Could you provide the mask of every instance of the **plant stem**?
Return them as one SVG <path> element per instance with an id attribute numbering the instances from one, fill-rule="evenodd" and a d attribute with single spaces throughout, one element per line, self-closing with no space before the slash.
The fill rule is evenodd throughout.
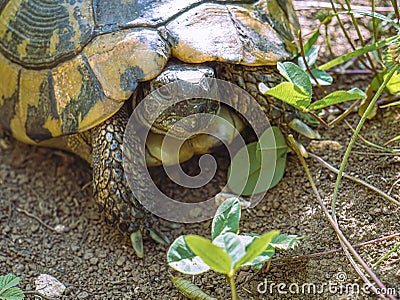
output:
<path id="1" fill-rule="evenodd" d="M 400 244 L 398 244 L 388 252 L 373 265 L 373 268 L 377 267 L 381 262 L 387 259 L 390 255 L 391 254 L 394 252 L 395 252 L 400 248 Z"/>
<path id="2" fill-rule="evenodd" d="M 349 0 L 345 0 L 349 13 L 350 11 L 350 16 L 352 20 L 354 28 L 355 28 L 357 34 L 362 47 L 365 47 L 365 42 L 362 35 L 355 17 L 351 7 L 350 2 Z M 374 63 L 371 58 L 368 52 L 365 55 L 370 65 L 370 69 L 374 72 L 375 76 L 378 73 L 375 67 Z M 372 19 L 373 22 L 376 22 L 374 21 L 376 20 Z"/>
<path id="3" fill-rule="evenodd" d="M 234 279 L 234 274 L 231 276 L 227 275 L 225 275 L 230 287 L 232 295 L 232 300 L 239 300 Z"/>
<path id="4" fill-rule="evenodd" d="M 331 203 L 332 207 L 332 217 L 335 222 L 337 222 L 336 215 L 336 202 L 340 185 L 341 179 L 350 154 L 352 148 L 363 125 L 367 118 L 367 117 L 381 94 L 389 81 L 393 75 L 400 67 L 395 64 L 389 71 L 387 76 L 384 81 L 381 85 L 373 98 L 367 108 L 360 120 L 355 130 L 347 148 L 340 167 L 337 177 L 336 181 L 333 195 Z"/>

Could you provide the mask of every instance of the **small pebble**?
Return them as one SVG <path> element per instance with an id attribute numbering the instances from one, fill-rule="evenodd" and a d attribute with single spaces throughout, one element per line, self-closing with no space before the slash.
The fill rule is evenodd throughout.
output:
<path id="1" fill-rule="evenodd" d="M 98 258 L 94 257 L 90 259 L 89 258 L 89 263 L 92 265 L 97 265 L 97 264 L 99 260 Z"/>
<path id="2" fill-rule="evenodd" d="M 64 284 L 63 284 L 54 277 L 50 275 L 46 274 L 40 274 L 36 280 L 35 279 L 36 291 L 37 291 L 48 297 L 59 297 L 62 295 L 66 288 Z"/>
<path id="3" fill-rule="evenodd" d="M 80 247 L 78 245 L 74 245 L 74 244 L 69 247 L 71 247 L 71 251 L 75 252 L 79 251 Z"/>
<path id="4" fill-rule="evenodd" d="M 83 291 L 81 292 L 77 295 L 78 300 L 79 299 L 88 299 L 89 297 L 89 293 L 85 291 Z"/>
<path id="5" fill-rule="evenodd" d="M 117 261 L 117 263 L 116 261 L 117 266 L 123 266 L 125 264 L 126 258 L 127 257 L 121 256 L 120 256 Z"/>
<path id="6" fill-rule="evenodd" d="M 87 260 L 91 259 L 94 255 L 92 252 L 85 252 L 83 258 L 83 259 Z"/>

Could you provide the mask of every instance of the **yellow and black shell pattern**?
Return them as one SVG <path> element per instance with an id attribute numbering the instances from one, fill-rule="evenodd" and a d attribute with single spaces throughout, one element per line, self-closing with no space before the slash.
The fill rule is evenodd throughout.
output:
<path id="1" fill-rule="evenodd" d="M 35 143 L 59 136 L 88 130 L 112 116 L 134 92 L 140 82 L 151 80 L 161 72 L 171 56 L 190 64 L 215 61 L 248 65 L 275 65 L 278 61 L 291 58 L 296 50 L 294 38 L 298 26 L 291 2 L 282 0 L 239 1 L 169 0 L 0 0 L 0 123 L 18 139 L 28 143 Z"/>

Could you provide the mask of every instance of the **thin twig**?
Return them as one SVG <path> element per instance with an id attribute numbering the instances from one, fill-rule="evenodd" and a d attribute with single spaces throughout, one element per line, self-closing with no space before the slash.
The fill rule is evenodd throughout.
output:
<path id="1" fill-rule="evenodd" d="M 329 54 L 331 58 L 335 57 L 332 47 L 330 38 L 329 33 L 328 24 L 324 24 L 324 30 L 325 34 L 324 36 L 326 45 L 329 51 Z"/>
<path id="2" fill-rule="evenodd" d="M 345 28 L 343 23 L 341 19 L 337 10 L 337 7 L 341 7 L 344 11 L 344 8 L 342 4 L 339 5 L 341 6 L 336 6 L 333 0 L 330 0 L 331 6 L 337 19 L 339 25 L 348 43 L 355 52 L 356 48 L 354 44 L 353 45 L 353 41 Z M 359 57 L 359 61 L 368 69 L 369 69 L 369 67 L 362 57 L 360 55 Z"/>
<path id="3" fill-rule="evenodd" d="M 330 3 L 329 2 L 313 1 L 292 1 L 294 6 L 296 10 L 304 10 L 319 9 L 323 8 L 324 9 L 331 9 L 332 7 Z M 389 6 L 378 6 L 374 8 L 376 12 L 393 12 L 393 7 Z M 364 11 L 368 10 L 371 6 L 356 5 L 352 5 L 353 9 L 356 10 L 364 10 Z M 335 7 L 340 8 L 340 6 L 334 3 Z M 392 0 L 392 3 L 396 4 L 394 0 Z"/>
<path id="4" fill-rule="evenodd" d="M 338 68 L 330 70 L 327 72 L 332 75 L 338 74 L 339 75 L 371 75 L 372 73 L 372 71 L 371 70 L 355 69 L 345 69 Z"/>
<path id="5" fill-rule="evenodd" d="M 360 102 L 360 100 L 358 100 L 353 103 L 352 104 L 352 105 L 339 115 L 339 116 L 329 123 L 328 122 L 328 127 L 330 127 L 344 119 L 351 113 L 352 113 L 354 109 Z"/>
<path id="6" fill-rule="evenodd" d="M 87 188 L 92 184 L 92 181 L 90 181 L 86 183 L 82 186 L 81 191 L 83 191 Z"/>
<path id="7" fill-rule="evenodd" d="M 376 152 L 368 152 L 358 151 L 354 150 L 353 153 L 362 155 L 377 156 L 400 156 L 400 152 L 399 151 L 391 152 L 393 153 Z M 363 147 L 368 147 L 362 144 L 360 144 L 356 143 L 360 146 Z"/>
<path id="8" fill-rule="evenodd" d="M 400 182 L 400 178 L 398 179 L 393 183 L 389 189 L 389 191 L 387 193 L 389 196 L 392 191 L 395 185 L 396 185 Z"/>
<path id="9" fill-rule="evenodd" d="M 391 153 L 395 152 L 399 152 L 400 150 L 400 149 L 396 149 L 383 147 L 374 143 L 371 142 L 366 139 L 360 134 L 358 134 L 358 138 L 362 141 L 367 145 L 371 147 L 375 148 L 379 150 Z M 346 119 L 345 121 L 346 125 L 353 131 L 354 134 L 355 130 Z"/>
<path id="10" fill-rule="evenodd" d="M 400 23 L 400 14 L 397 2 L 397 0 L 393 0 L 391 1 L 393 6 L 393 7 L 398 23 Z"/>
<path id="11" fill-rule="evenodd" d="M 333 2 L 333 0 L 330 0 L 331 6 L 337 19 L 339 25 L 342 30 L 343 33 L 349 44 L 354 51 L 356 50 L 356 48 L 346 30 L 342 21 L 339 16 L 337 9 L 338 5 Z"/>
<path id="12" fill-rule="evenodd" d="M 387 200 L 394 204 L 398 206 L 400 206 L 400 202 L 395 199 L 376 187 L 362 180 L 347 174 L 343 172 L 343 177 L 351 180 L 366 187 L 375 192 Z M 310 152 L 308 152 L 309 157 L 311 157 L 315 159 L 321 164 L 325 167 L 327 168 L 334 173 L 337 174 L 339 173 L 339 170 L 327 162 L 317 155 L 314 154 Z"/>
<path id="13" fill-rule="evenodd" d="M 365 47 L 365 42 L 358 25 L 358 23 L 354 15 L 354 13 L 350 13 L 352 9 L 351 5 L 349 0 L 345 0 L 347 7 L 355 29 L 362 47 Z M 365 55 L 367 59 L 374 74 L 377 75 L 378 73 L 369 53 L 366 53 Z"/>
<path id="14" fill-rule="evenodd" d="M 373 18 L 372 19 L 373 32 L 374 42 L 377 42 L 378 40 L 378 32 L 377 23 L 377 19 Z M 375 0 L 372 0 L 371 3 L 372 12 L 375 14 L 376 13 L 376 9 Z M 380 62 L 381 64 L 383 60 L 382 54 L 380 50 L 376 51 L 376 52 Z"/>
<path id="15" fill-rule="evenodd" d="M 292 147 L 296 153 L 305 171 L 309 181 L 316 196 L 319 204 L 332 227 L 333 228 L 342 244 L 344 244 L 344 252 L 349 251 L 356 259 L 381 290 L 382 291 L 387 291 L 386 287 L 379 279 L 371 269 L 365 262 L 347 239 L 338 226 L 337 222 L 331 215 L 324 203 L 316 187 L 306 162 L 300 151 L 297 146 L 292 135 L 289 135 L 289 139 L 291 143 Z M 372 285 L 366 277 L 362 276 L 363 280 L 366 280 L 366 283 L 370 286 L 372 291 L 380 298 L 384 299 L 383 295 L 380 295 L 374 285 Z M 391 295 L 386 295 L 392 300 L 397 300 Z"/>
<path id="16" fill-rule="evenodd" d="M 343 252 L 343 248 L 339 248 L 331 250 L 327 251 L 309 254 L 298 256 L 289 257 L 272 259 L 268 261 L 266 267 L 263 268 L 264 272 L 266 272 L 269 270 L 271 263 L 289 263 L 293 262 L 294 263 L 300 260 L 310 259 L 316 257 L 325 256 L 336 253 Z M 352 246 L 355 248 L 359 248 L 377 243 L 395 238 L 400 236 L 400 233 L 397 233 L 379 238 L 358 244 Z M 241 284 L 237 287 L 249 292 L 243 286 L 254 279 L 258 274 L 262 270 L 260 269 L 251 276 L 249 277 Z"/>
<path id="17" fill-rule="evenodd" d="M 16 207 L 16 209 L 17 211 L 26 215 L 31 218 L 32 218 L 38 222 L 43 226 L 52 231 L 56 233 L 61 233 L 58 230 L 50 226 L 43 222 L 40 218 L 35 215 L 34 215 L 23 209 L 18 207 Z"/>
<path id="18" fill-rule="evenodd" d="M 327 129 L 329 128 L 329 124 L 327 123 L 320 117 L 312 111 L 308 111 L 310 112 L 306 112 L 314 118 L 322 125 Z"/>
<path id="19" fill-rule="evenodd" d="M 312 72 L 308 63 L 306 59 L 306 54 L 304 51 L 304 46 L 303 44 L 301 30 L 299 30 L 298 33 L 298 37 L 301 54 L 301 56 L 303 60 L 303 62 L 306 68 L 308 73 L 314 81 L 324 96 L 325 95 L 327 94 L 326 92 L 320 84 L 318 80 L 317 80 L 315 76 Z"/>
<path id="20" fill-rule="evenodd" d="M 343 248 L 337 248 L 337 249 L 309 254 L 298 256 L 282 258 L 272 259 L 272 263 L 289 262 L 296 262 L 296 261 L 308 259 L 323 256 L 325 256 L 337 253 L 343 252 Z M 363 247 L 377 243 L 395 238 L 400 236 L 400 233 L 396 233 L 391 235 L 361 243 L 353 246 L 355 249 Z"/>
<path id="21" fill-rule="evenodd" d="M 32 295 L 42 298 L 46 300 L 58 300 L 58 298 L 55 298 L 49 297 L 37 291 L 24 291 L 22 292 L 26 295 Z"/>

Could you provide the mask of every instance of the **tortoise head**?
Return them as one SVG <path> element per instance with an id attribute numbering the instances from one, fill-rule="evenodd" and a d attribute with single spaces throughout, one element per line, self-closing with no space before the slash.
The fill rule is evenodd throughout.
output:
<path id="1" fill-rule="evenodd" d="M 148 83 L 144 90 L 145 101 L 141 103 L 144 107 L 141 111 L 141 123 L 156 133 L 161 134 L 169 133 L 173 137 L 183 139 L 195 134 L 208 126 L 214 115 L 218 113 L 220 106 L 218 102 L 212 99 L 218 99 L 218 91 L 216 81 L 209 79 L 214 78 L 214 71 L 211 67 L 199 65 L 176 64 L 168 67 L 157 77 Z"/>

